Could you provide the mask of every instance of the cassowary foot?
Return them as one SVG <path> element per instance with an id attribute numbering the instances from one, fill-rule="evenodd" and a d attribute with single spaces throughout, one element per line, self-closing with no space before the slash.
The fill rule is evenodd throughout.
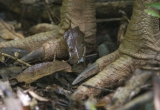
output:
<path id="1" fill-rule="evenodd" d="M 35 45 L 37 45 L 37 48 L 35 48 L 31 49 L 32 48 L 28 45 L 26 45 L 23 49 L 23 45 L 19 45 L 17 46 L 19 47 L 15 47 L 18 45 L 15 46 L 9 45 L 7 44 L 14 42 L 12 41 L 7 43 L 7 42 L 5 43 L 9 46 L 3 47 L 5 48 L 0 49 L 0 52 L 3 52 L 8 54 L 14 56 L 14 52 L 16 52 L 20 53 L 19 59 L 20 57 L 21 59 L 22 60 L 26 62 L 41 60 L 50 60 L 54 58 L 54 56 L 55 54 L 57 58 L 63 58 L 68 56 L 67 45 L 64 40 L 63 37 L 58 37 L 60 38 L 53 38 L 53 40 L 43 41 L 45 42 L 41 41 L 39 41 L 43 43 L 42 44 L 41 46 L 36 44 Z M 22 41 L 20 41 L 17 43 L 19 44 L 23 44 L 23 43 L 18 43 L 20 42 Z M 16 44 L 17 41 L 16 40 L 14 44 Z M 34 45 L 32 41 L 32 44 L 30 45 Z M 36 36 L 32 36 L 35 37 L 36 39 Z M 28 39 L 25 40 L 28 41 Z M 28 50 L 29 48 L 29 51 L 26 50 Z M 10 51 L 11 50 L 13 51 Z"/>
<path id="2" fill-rule="evenodd" d="M 160 49 L 159 28 L 159 19 L 155 17 L 149 15 L 144 11 L 147 9 L 152 9 L 144 4 L 155 2 L 159 0 L 135 0 L 134 3 L 133 13 L 131 19 L 127 28 L 126 35 L 125 33 L 124 39 L 120 45 L 117 51 L 112 54 L 114 55 L 111 55 L 105 56 L 96 61 L 97 64 L 99 69 L 99 73 L 95 76 L 83 84 L 88 85 L 89 85 L 102 88 L 107 87 L 113 87 L 121 84 L 127 79 L 131 76 L 132 73 L 137 67 L 149 65 L 158 64 L 160 63 L 160 56 L 156 54 L 159 53 Z M 94 96 L 98 95 L 101 91 L 94 88 L 88 88 L 81 85 L 73 94 L 72 97 L 74 98 L 78 98 L 83 99 L 87 96 L 91 96 L 90 95 Z M 154 9 L 154 11 L 158 12 L 159 11 Z M 85 73 L 90 75 L 90 72 Z M 78 82 L 74 82 L 75 85 Z"/>
<path id="3" fill-rule="evenodd" d="M 29 61 L 35 58 L 39 59 L 40 58 L 42 57 L 43 60 L 53 59 L 56 55 L 57 58 L 62 58 L 66 56 L 68 56 L 68 48 L 62 36 L 63 36 L 64 32 L 71 28 L 72 29 L 78 26 L 79 28 L 84 34 L 86 45 L 86 52 L 87 54 L 95 50 L 96 38 L 96 20 L 95 15 L 94 0 L 87 0 L 89 1 L 83 0 L 64 0 L 62 4 L 61 11 L 61 18 L 60 22 L 58 26 L 54 26 L 53 30 L 51 31 L 41 33 L 28 37 L 24 39 L 14 41 L 6 42 L 1 42 L 0 45 L 0 49 L 7 47 L 11 47 L 18 48 L 25 50 L 30 53 L 30 54 L 23 58 L 21 59 L 26 59 L 24 60 Z M 78 11 L 77 9 L 78 7 Z M 42 52 L 42 56 L 41 54 Z"/>
<path id="4" fill-rule="evenodd" d="M 78 83 L 87 78 L 96 74 L 105 68 L 105 66 L 106 66 L 113 62 L 117 59 L 118 59 L 120 55 L 118 51 L 117 51 L 113 52 L 113 53 L 106 56 L 103 56 L 103 57 L 99 59 L 88 68 L 83 71 L 73 82 L 72 85 L 74 85 Z"/>
<path id="5" fill-rule="evenodd" d="M 31 52 L 25 56 L 20 59 L 26 62 L 41 60 L 51 60 L 52 58 L 52 61 L 54 57 L 59 58 L 63 58 L 68 56 L 67 48 L 67 44 L 65 42 L 63 38 L 60 38 L 56 39 L 49 41 L 46 42 L 42 45 L 43 46 Z"/>
<path id="6" fill-rule="evenodd" d="M 135 69 L 134 66 L 134 60 L 133 58 L 126 55 L 121 55 L 116 61 L 116 57 L 113 59 L 115 60 L 109 59 L 108 58 L 108 62 L 106 62 L 108 66 L 106 66 L 101 72 L 101 70 L 104 66 L 101 65 L 102 63 L 98 64 L 100 72 L 95 76 L 86 82 L 82 84 L 89 85 L 97 87 L 111 87 L 116 86 L 123 83 L 131 74 Z M 94 96 L 98 95 L 101 91 L 94 88 L 91 88 L 85 87 L 81 85 L 82 86 L 79 86 L 77 90 L 76 90 L 72 96 L 72 98 L 76 98 L 85 99 L 87 95 L 88 96 Z M 106 56 L 101 58 L 100 57 L 99 61 L 105 59 Z M 96 64 L 97 62 L 99 63 L 97 60 Z M 110 58 L 110 55 L 109 56 Z M 111 60 L 113 61 L 110 61 Z M 111 63 L 108 63 L 109 62 Z"/>
<path id="7" fill-rule="evenodd" d="M 29 53 L 25 50 L 17 48 L 11 47 L 8 47 L 0 49 L 0 52 L 10 54 L 8 55 L 15 56 L 15 52 L 19 53 L 18 58 L 21 58 L 28 54 Z"/>
<path id="8" fill-rule="evenodd" d="M 44 56 L 44 51 L 42 47 L 36 50 L 31 52 L 25 56 L 20 59 L 24 61 L 27 62 L 33 62 L 33 61 L 42 59 Z"/>

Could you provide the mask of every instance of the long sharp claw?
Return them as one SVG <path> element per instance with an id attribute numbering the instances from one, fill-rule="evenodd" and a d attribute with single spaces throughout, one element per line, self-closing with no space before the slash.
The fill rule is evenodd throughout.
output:
<path id="1" fill-rule="evenodd" d="M 36 61 L 34 60 L 39 60 L 39 59 L 44 57 L 44 49 L 42 48 L 40 48 L 32 52 L 21 58 L 21 60 L 26 61 L 24 62 Z"/>
<path id="2" fill-rule="evenodd" d="M 85 79 L 98 73 L 99 72 L 99 68 L 97 63 L 93 63 L 92 65 L 84 70 L 72 83 L 72 85 L 74 85 Z"/>
<path id="3" fill-rule="evenodd" d="M 11 47 L 8 47 L 0 49 L 0 52 L 8 54 L 12 56 L 14 56 L 14 53 L 17 52 L 19 53 L 19 56 L 18 57 L 20 58 L 28 54 L 28 52 L 22 49 Z"/>

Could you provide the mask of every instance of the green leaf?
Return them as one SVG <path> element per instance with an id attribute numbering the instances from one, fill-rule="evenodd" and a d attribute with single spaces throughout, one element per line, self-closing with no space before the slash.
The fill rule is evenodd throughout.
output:
<path id="1" fill-rule="evenodd" d="M 149 6 L 160 10 L 160 2 L 154 2 L 156 3 L 151 3 L 145 5 L 148 6 Z"/>
<path id="2" fill-rule="evenodd" d="M 92 102 L 89 100 L 85 102 L 85 108 L 88 110 L 97 110 L 94 104 L 92 103 L 94 102 Z"/>
<path id="3" fill-rule="evenodd" d="M 93 103 L 91 103 L 90 106 L 90 110 L 96 110 L 96 109 Z"/>
<path id="4" fill-rule="evenodd" d="M 145 13 L 146 11 L 149 15 L 160 18 L 160 15 L 156 12 L 152 10 L 145 10 Z"/>

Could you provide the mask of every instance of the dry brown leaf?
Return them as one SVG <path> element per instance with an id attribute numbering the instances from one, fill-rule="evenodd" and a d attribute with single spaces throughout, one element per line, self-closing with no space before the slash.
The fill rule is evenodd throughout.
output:
<path id="1" fill-rule="evenodd" d="M 84 33 L 80 31 L 79 27 L 74 27 L 76 28 L 70 29 L 69 30 L 65 32 L 63 36 L 68 46 L 69 56 L 69 62 L 72 64 L 77 64 L 81 62 L 85 62 L 86 47 L 84 37 Z"/>
<path id="2" fill-rule="evenodd" d="M 25 37 L 21 34 L 16 32 L 15 33 L 14 26 L 5 22 L 1 20 L 0 21 L 0 37 L 7 40 L 12 40 L 21 39 Z"/>
<path id="3" fill-rule="evenodd" d="M 15 78 L 20 82 L 26 82 L 28 84 L 33 82 L 38 79 L 51 74 L 57 71 L 66 70 L 71 69 L 70 65 L 68 63 L 61 61 L 56 61 L 52 62 L 47 62 L 34 65 L 30 67 L 25 70 Z"/>

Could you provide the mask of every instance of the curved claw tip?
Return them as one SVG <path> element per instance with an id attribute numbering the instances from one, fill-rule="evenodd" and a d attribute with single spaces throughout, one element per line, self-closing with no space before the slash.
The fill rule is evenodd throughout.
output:
<path id="1" fill-rule="evenodd" d="M 93 63 L 92 65 L 84 70 L 72 83 L 72 85 L 74 85 L 85 79 L 98 73 L 99 72 L 99 68 L 97 63 Z"/>
<path id="2" fill-rule="evenodd" d="M 38 49 L 33 51 L 21 58 L 21 60 L 26 61 L 24 62 L 28 62 L 32 61 L 37 60 L 44 57 L 44 51 L 43 47 L 42 47 Z"/>
<path id="3" fill-rule="evenodd" d="M 1 47 L 0 52 L 8 54 L 12 56 L 15 56 L 15 52 L 18 52 L 19 53 L 18 58 L 20 58 L 28 54 L 28 52 L 26 50 L 18 48 L 12 47 L 4 47 L 6 48 L 2 48 Z"/>

